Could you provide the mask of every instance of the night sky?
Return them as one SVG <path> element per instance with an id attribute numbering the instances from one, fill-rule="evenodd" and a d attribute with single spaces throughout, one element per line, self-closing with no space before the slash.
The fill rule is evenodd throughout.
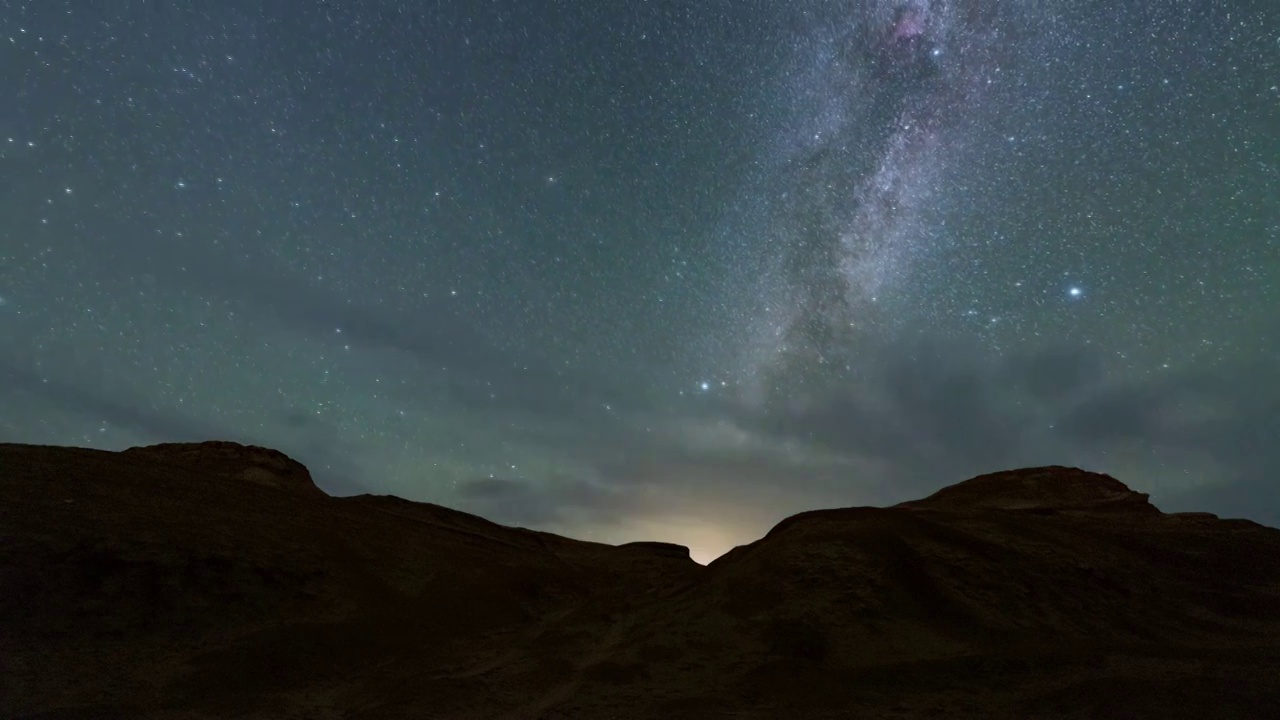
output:
<path id="1" fill-rule="evenodd" d="M 631 2 L 481 0 L 253 2 L 0 0 L 0 440 L 117 449 L 163 441 L 228 439 L 275 447 L 306 463 L 326 492 L 392 494 L 468 510 L 499 521 L 613 543 L 648 538 L 686 544 L 704 562 L 802 509 L 906 501 L 981 472 L 1048 463 L 1108 471 L 1167 510 L 1206 510 L 1280 525 L 1280 4 L 1272 0 L 915 0 Z"/>

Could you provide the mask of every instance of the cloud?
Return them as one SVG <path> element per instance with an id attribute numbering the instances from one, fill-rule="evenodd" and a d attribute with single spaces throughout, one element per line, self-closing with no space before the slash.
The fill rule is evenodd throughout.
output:
<path id="1" fill-rule="evenodd" d="M 151 269 L 183 261 L 202 290 L 241 299 L 304 331 L 327 333 L 340 323 L 346 338 L 403 353 L 424 369 L 448 363 L 449 403 L 432 411 L 477 433 L 501 424 L 504 439 L 537 453 L 541 470 L 526 477 L 470 478 L 459 483 L 456 498 L 465 508 L 502 522 L 571 532 L 577 526 L 628 522 L 635 519 L 695 516 L 729 534 L 751 531 L 802 509 L 857 504 L 886 504 L 916 497 L 981 472 L 1040 464 L 1070 464 L 1111 472 L 1170 509 L 1199 509 L 1275 523 L 1280 519 L 1280 446 L 1280 396 L 1267 365 L 1155 371 L 1145 377 L 1110 365 L 1102 352 L 1085 347 L 1049 346 L 1031 352 L 997 355 L 969 346 L 939 341 L 871 344 L 861 348 L 856 377 L 825 376 L 807 385 L 781 382 L 761 401 L 710 395 L 676 403 L 587 378 L 572 389 L 547 365 L 517 371 L 507 355 L 448 316 L 416 321 L 382 309 L 352 306 L 298 279 L 260 266 L 196 262 L 173 255 Z M 22 359 L 0 356 L 0 398 L 26 395 L 70 413 L 127 428 L 155 442 L 226 438 L 274 446 L 304 461 L 323 488 L 337 494 L 380 490 L 366 448 L 308 412 L 283 412 L 251 436 L 175 412 L 122 401 L 80 377 L 76 381 L 43 376 Z M 411 386 L 407 391 L 427 408 L 427 391 Z"/>
<path id="2" fill-rule="evenodd" d="M 591 448 L 575 445 L 571 423 L 563 428 L 560 452 L 589 468 L 590 481 L 570 476 L 474 482 L 463 491 L 481 512 L 524 524 L 608 521 L 630 515 L 655 516 L 701 513 L 708 523 L 735 523 L 734 516 L 772 513 L 774 522 L 799 509 L 857 504 L 886 504 L 916 497 L 983 472 L 1042 464 L 1076 465 L 1114 474 L 1171 509 L 1198 509 L 1274 522 L 1280 514 L 1280 495 L 1274 483 L 1280 468 L 1280 397 L 1263 366 L 1162 371 L 1143 378 L 1124 370 L 1109 369 L 1100 352 L 1053 346 L 1022 354 L 997 356 L 966 348 L 935 343 L 926 345 L 886 345 L 864 359 L 867 370 L 854 381 L 832 382 L 809 394 L 782 386 L 765 403 L 710 405 L 634 418 L 633 425 L 595 436 Z"/>
<path id="3" fill-rule="evenodd" d="M 222 248 L 218 250 L 197 242 L 164 242 L 133 238 L 134 247 L 128 255 L 100 257 L 101 265 L 131 279 L 141 275 L 171 291 L 196 292 L 207 297 L 225 298 L 245 306 L 251 316 L 272 318 L 286 329 L 334 344 L 348 344 L 366 350 L 388 350 L 410 357 L 418 364 L 418 376 L 431 380 L 408 387 L 411 393 L 444 386 L 452 402 L 470 408 L 530 411 L 538 413 L 564 413 L 636 396 L 634 389 L 611 381 L 607 376 L 579 368 L 570 373 L 546 358 L 524 353 L 518 357 L 486 336 L 451 302 L 415 297 L 410 309 L 362 304 L 326 289 L 257 250 Z"/>
<path id="4" fill-rule="evenodd" d="M 1136 444 L 1149 449 L 1153 455 L 1203 462 L 1203 485 L 1163 495 L 1157 501 L 1165 500 L 1170 509 L 1209 511 L 1228 516 L 1243 517 L 1280 527 L 1280 407 L 1280 390 L 1275 387 L 1272 368 L 1260 363 L 1170 374 L 1156 381 L 1121 383 L 1080 403 L 1064 415 L 1063 431 L 1081 448 Z M 1177 463 L 1164 467 L 1167 472 L 1178 473 Z"/>
<path id="5" fill-rule="evenodd" d="M 1032 397 L 1045 402 L 1058 402 L 1069 399 L 1090 387 L 1095 386 L 1105 381 L 1105 370 L 1101 358 L 1098 354 L 1079 347 L 1052 346 L 1032 353 L 1013 355 L 1002 362 L 999 375 L 1013 390 L 1019 390 Z"/>
<path id="6" fill-rule="evenodd" d="M 40 372 L 18 359 L 0 356 L 0 406 L 9 412 L 0 413 L 0 423 L 17 427 L 24 421 L 13 413 L 21 396 L 31 398 L 41 405 L 40 414 L 45 415 L 49 407 L 56 408 L 72 418 L 128 431 L 142 443 L 195 442 L 216 439 L 268 446 L 297 458 L 303 458 L 318 485 L 332 494 L 352 494 L 364 491 L 361 472 L 355 459 L 356 447 L 344 441 L 336 427 L 296 412 L 281 416 L 280 424 L 254 434 L 203 421 L 189 414 L 146 406 L 141 403 L 121 400 L 84 382 L 68 381 Z"/>
<path id="7" fill-rule="evenodd" d="M 368 474 L 361 469 L 359 447 L 348 440 L 337 426 L 310 413 L 295 409 L 280 413 L 273 423 L 264 424 L 263 434 L 255 437 L 253 443 L 277 449 L 294 458 L 304 462 L 318 487 L 332 495 L 351 495 L 376 491 L 369 484 Z"/>
<path id="8" fill-rule="evenodd" d="M 627 500 L 624 493 L 616 489 L 592 483 L 584 479 L 560 475 L 542 479 L 538 482 L 521 478 L 477 478 L 461 482 L 458 488 L 458 496 L 464 505 L 495 521 L 529 527 L 548 526 L 571 522 L 582 513 L 600 521 L 614 521 L 629 510 L 638 509 L 634 503 Z"/>
<path id="9" fill-rule="evenodd" d="M 1273 479 L 1280 467 L 1280 395 L 1266 365 L 1221 366 L 1155 373 L 1145 378 L 1123 370 L 1108 374 L 1100 353 L 1057 347 L 997 359 L 960 348 L 888 346 L 857 382 L 826 389 L 819 400 L 800 406 L 779 404 L 755 422 L 765 432 L 814 442 L 827 450 L 901 469 L 901 491 L 923 492 L 980 472 L 1027 465 L 1057 463 L 1087 465 L 1117 473 L 1133 468 L 1144 475 L 1129 482 L 1151 484 L 1160 498 L 1177 499 L 1181 482 L 1161 474 L 1195 471 L 1205 488 L 1195 494 L 1212 509 L 1220 506 L 1273 518 L 1280 504 Z M 1143 457 L 1144 466 L 1109 467 L 1123 457 Z"/>
<path id="10" fill-rule="evenodd" d="M 1039 358 L 1029 357 L 1007 364 L 985 358 L 962 346 L 925 345 L 885 345 L 873 356 L 864 354 L 862 371 L 853 379 L 829 379 L 800 402 L 791 401 L 797 393 L 784 386 L 777 393 L 786 397 L 765 402 L 761 413 L 745 407 L 739 419 L 778 439 L 787 438 L 862 462 L 898 468 L 903 491 L 917 491 L 936 482 L 933 478 L 953 479 L 956 474 L 1026 462 L 1025 448 L 1035 444 L 1046 410 L 1042 396 L 1049 390 Z M 1062 363 L 1062 355 L 1053 352 L 1046 356 L 1049 363 Z M 1068 391 L 1060 385 L 1051 391 L 1063 396 Z"/>
<path id="11" fill-rule="evenodd" d="M 0 398 L 10 399 L 18 395 L 28 395 L 73 415 L 127 429 L 163 442 L 197 441 L 217 437 L 230 437 L 214 427 L 188 416 L 144 408 L 135 404 L 123 402 L 86 386 L 45 376 L 20 361 L 0 355 Z"/>

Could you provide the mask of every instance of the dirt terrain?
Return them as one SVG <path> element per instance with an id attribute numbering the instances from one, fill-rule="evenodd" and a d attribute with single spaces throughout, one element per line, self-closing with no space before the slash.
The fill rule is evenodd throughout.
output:
<path id="1" fill-rule="evenodd" d="M 1280 530 L 1204 514 L 1164 514 L 1114 478 L 1061 466 L 982 475 L 902 506 L 811 511 L 782 520 L 764 537 L 701 567 L 683 547 L 653 542 L 611 547 L 498 524 L 436 505 L 375 496 L 332 498 L 315 487 L 305 467 L 277 452 L 227 442 L 135 448 L 122 452 L 0 444 L 0 717 L 29 719 L 194 718 L 702 719 L 737 718 L 1280 718 Z"/>

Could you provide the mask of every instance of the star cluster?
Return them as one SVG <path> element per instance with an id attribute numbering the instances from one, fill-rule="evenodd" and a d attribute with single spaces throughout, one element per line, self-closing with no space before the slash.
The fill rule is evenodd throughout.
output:
<path id="1" fill-rule="evenodd" d="M 497 520 L 612 542 L 646 538 L 686 543 L 702 561 L 756 536 L 786 514 L 813 507 L 902 501 L 977 472 L 1058 462 L 1110 472 L 1167 507 L 1204 509 L 1278 522 L 1280 384 L 1274 376 L 1280 322 L 1280 8 L 1265 0 L 1220 4 L 1158 0 L 1133 7 L 1051 0 L 873 0 L 608 4 L 347 2 L 273 8 L 254 3 L 0 2 L 0 440 L 118 448 L 161 441 L 224 438 L 276 447 L 304 461 L 329 493 L 387 492 L 471 510 Z"/>

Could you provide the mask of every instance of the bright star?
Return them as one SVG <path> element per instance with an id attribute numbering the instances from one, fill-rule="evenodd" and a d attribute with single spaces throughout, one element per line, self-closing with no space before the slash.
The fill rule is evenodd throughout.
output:
<path id="1" fill-rule="evenodd" d="M 1068 290 L 1070 297 L 1078 297 L 1082 296 L 1083 292 L 1081 288 L 1077 287 L 1073 287 Z"/>

